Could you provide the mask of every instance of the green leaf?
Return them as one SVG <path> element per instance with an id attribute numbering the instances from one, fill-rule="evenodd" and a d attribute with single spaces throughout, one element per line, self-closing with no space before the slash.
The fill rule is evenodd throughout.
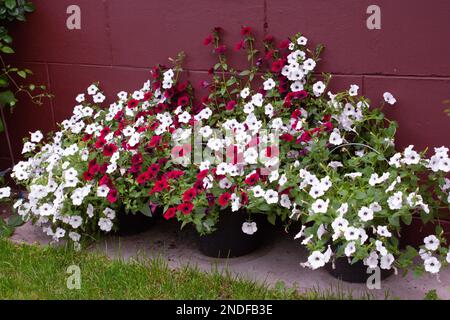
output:
<path id="1" fill-rule="evenodd" d="M 7 46 L 3 46 L 1 49 L 1 51 L 7 54 L 11 54 L 15 52 L 14 51 L 11 47 Z"/>
<path id="2" fill-rule="evenodd" d="M 274 214 L 270 215 L 269 215 L 267 219 L 268 219 L 269 222 L 273 225 L 275 225 L 276 221 L 276 215 Z"/>
<path id="3" fill-rule="evenodd" d="M 140 212 L 146 216 L 151 217 L 153 216 L 149 205 L 148 204 L 144 204 L 139 210 Z"/>
<path id="4" fill-rule="evenodd" d="M 19 215 L 12 215 L 8 220 L 7 225 L 12 228 L 15 228 L 20 226 L 24 224 L 24 222 L 21 216 Z"/>
<path id="5" fill-rule="evenodd" d="M 4 3 L 4 4 L 6 7 L 7 8 L 11 10 L 15 8 L 16 6 L 16 0 L 5 0 Z"/>
<path id="6" fill-rule="evenodd" d="M 14 92 L 7 90 L 9 91 L 0 92 L 0 104 L 14 106 L 17 101 L 13 93 Z"/>
<path id="7" fill-rule="evenodd" d="M 4 131 L 4 127 L 2 119 L 0 119 L 0 133 Z"/>
<path id="8" fill-rule="evenodd" d="M 21 77 L 25 79 L 26 79 L 27 75 L 27 73 L 25 71 L 21 70 L 22 71 L 18 71 L 17 74 Z"/>

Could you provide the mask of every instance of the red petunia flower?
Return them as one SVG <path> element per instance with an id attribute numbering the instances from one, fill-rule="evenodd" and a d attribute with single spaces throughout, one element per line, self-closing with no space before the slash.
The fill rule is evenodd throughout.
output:
<path id="1" fill-rule="evenodd" d="M 311 136 L 309 132 L 307 131 L 303 132 L 299 139 L 297 139 L 296 143 L 298 144 L 302 142 L 309 142 L 311 140 Z"/>
<path id="2" fill-rule="evenodd" d="M 244 204 L 244 206 L 248 204 L 249 202 L 249 198 L 247 193 L 243 192 L 241 194 L 241 202 L 243 206 Z"/>
<path id="3" fill-rule="evenodd" d="M 85 181 L 89 181 L 93 180 L 93 179 L 95 175 L 88 171 L 87 171 L 83 173 L 83 177 Z"/>
<path id="4" fill-rule="evenodd" d="M 245 26 L 244 25 L 241 29 L 241 34 L 242 36 L 246 36 L 250 35 L 252 30 L 251 27 Z"/>
<path id="5" fill-rule="evenodd" d="M 191 203 L 186 202 L 177 206 L 177 210 L 181 212 L 185 215 L 187 215 L 191 213 L 194 207 L 195 206 Z"/>
<path id="6" fill-rule="evenodd" d="M 170 208 L 168 209 L 167 209 L 163 216 L 166 220 L 169 220 L 173 218 L 174 216 L 175 218 L 176 212 L 177 210 L 174 208 Z"/>
<path id="7" fill-rule="evenodd" d="M 128 107 L 131 109 L 133 109 L 137 107 L 139 103 L 139 101 L 134 99 L 130 100 L 128 103 Z"/>
<path id="8" fill-rule="evenodd" d="M 219 45 L 215 50 L 215 52 L 222 55 L 225 54 L 225 53 L 227 49 L 226 45 Z"/>
<path id="9" fill-rule="evenodd" d="M 107 199 L 111 204 L 115 203 L 118 199 L 118 193 L 116 189 L 110 189 L 109 193 L 108 194 Z"/>
<path id="10" fill-rule="evenodd" d="M 190 202 L 195 198 L 197 194 L 197 190 L 195 188 L 191 188 L 184 192 L 182 197 L 184 202 Z"/>
<path id="11" fill-rule="evenodd" d="M 105 136 L 109 134 L 111 130 L 110 128 L 106 126 L 106 127 L 103 128 L 100 133 L 100 137 L 104 138 Z"/>
<path id="12" fill-rule="evenodd" d="M 244 49 L 244 41 L 243 40 L 239 41 L 237 44 L 236 42 L 235 48 L 234 46 L 235 51 L 240 51 L 243 47 Z"/>
<path id="13" fill-rule="evenodd" d="M 282 59 L 278 59 L 273 62 L 271 67 L 271 71 L 275 73 L 279 73 L 282 69 L 284 65 L 284 60 Z"/>
<path id="14" fill-rule="evenodd" d="M 178 100 L 178 106 L 186 106 L 189 102 L 189 97 L 185 95 L 181 96 Z"/>
<path id="15" fill-rule="evenodd" d="M 231 195 L 227 192 L 225 193 L 224 193 L 219 197 L 218 202 L 220 206 L 225 207 L 227 206 L 231 198 Z"/>
<path id="16" fill-rule="evenodd" d="M 117 150 L 118 149 L 116 145 L 114 144 L 106 144 L 103 150 L 103 155 L 107 157 L 109 157 L 113 155 Z"/>
<path id="17" fill-rule="evenodd" d="M 206 169 L 201 171 L 197 174 L 197 177 L 196 177 L 198 181 L 203 181 L 204 178 L 208 175 L 209 171 L 210 170 Z"/>
<path id="18" fill-rule="evenodd" d="M 259 174 L 255 173 L 251 175 L 244 180 L 244 181 L 247 185 L 252 186 L 256 184 L 259 180 Z"/>
<path id="19" fill-rule="evenodd" d="M 263 40 L 263 42 L 268 43 L 272 43 L 274 41 L 274 37 L 271 35 L 266 35 Z"/>
<path id="20" fill-rule="evenodd" d="M 100 168 L 98 164 L 94 163 L 93 164 L 89 164 L 89 168 L 88 169 L 89 173 L 94 175 L 99 172 Z"/>
<path id="21" fill-rule="evenodd" d="M 279 46 L 278 44 L 279 49 L 285 49 L 289 47 L 290 41 L 291 40 L 285 39 L 287 40 L 282 40 L 279 44 Z"/>
<path id="22" fill-rule="evenodd" d="M 96 149 L 100 149 L 104 147 L 106 143 L 106 140 L 102 137 L 98 137 L 100 138 L 96 141 L 95 146 Z"/>
<path id="23" fill-rule="evenodd" d="M 143 160 L 142 154 L 138 153 L 139 154 L 134 154 L 132 157 L 132 165 L 135 165 L 142 164 Z"/>
<path id="24" fill-rule="evenodd" d="M 284 133 L 286 134 L 282 134 L 280 137 L 280 139 L 282 139 L 284 141 L 288 142 L 292 142 L 294 138 L 291 134 Z"/>
<path id="25" fill-rule="evenodd" d="M 141 185 L 142 185 L 149 181 L 150 177 L 148 172 L 145 172 L 141 174 L 137 177 L 137 182 Z"/>
<path id="26" fill-rule="evenodd" d="M 90 134 L 86 134 L 84 135 L 82 140 L 84 141 L 82 142 L 86 142 L 90 140 L 90 139 L 94 136 Z"/>
<path id="27" fill-rule="evenodd" d="M 225 108 L 229 111 L 234 110 L 235 107 L 237 103 L 235 100 L 232 100 L 228 102 Z"/>
<path id="28" fill-rule="evenodd" d="M 167 179 L 177 179 L 185 174 L 183 173 L 185 172 L 178 170 L 174 170 L 169 172 L 166 174 Z"/>
<path id="29" fill-rule="evenodd" d="M 204 39 L 203 42 L 204 45 L 208 45 L 212 43 L 213 41 L 213 37 L 210 35 Z"/>
<path id="30" fill-rule="evenodd" d="M 162 179 L 155 182 L 155 186 L 153 188 L 150 192 L 150 194 L 157 193 L 158 193 L 165 189 L 169 189 L 169 184 L 168 186 L 167 180 L 163 179 Z"/>

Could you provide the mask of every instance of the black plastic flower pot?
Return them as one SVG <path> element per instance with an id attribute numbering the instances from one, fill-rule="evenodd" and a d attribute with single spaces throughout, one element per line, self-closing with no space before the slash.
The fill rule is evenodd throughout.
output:
<path id="1" fill-rule="evenodd" d="M 125 208 L 121 208 L 117 213 L 117 231 L 114 233 L 119 236 L 130 236 L 139 234 L 148 230 L 153 227 L 158 218 L 157 217 L 161 215 L 162 208 L 161 210 L 159 207 L 154 212 L 152 217 L 147 216 L 141 213 L 136 213 L 126 212 Z"/>
<path id="2" fill-rule="evenodd" d="M 340 280 L 351 283 L 366 283 L 368 279 L 374 272 L 367 273 L 368 266 L 367 268 L 361 260 L 351 265 L 346 257 L 340 257 L 335 260 L 335 267 L 333 270 L 332 264 L 328 263 L 326 266 L 327 271 L 334 277 Z M 388 270 L 380 269 L 380 280 L 384 280 L 390 276 L 394 273 L 394 269 Z"/>
<path id="3" fill-rule="evenodd" d="M 256 222 L 258 230 L 252 235 L 245 234 L 242 230 L 243 223 L 248 221 L 248 214 L 244 211 L 231 212 L 231 210 L 224 210 L 220 214 L 219 220 L 216 226 L 216 231 L 210 234 L 202 236 L 198 235 L 198 246 L 200 251 L 205 255 L 209 257 L 220 258 L 232 258 L 242 256 L 250 253 L 258 249 L 265 241 L 267 237 L 268 223 L 265 215 L 261 214 L 252 214 L 252 221 Z"/>

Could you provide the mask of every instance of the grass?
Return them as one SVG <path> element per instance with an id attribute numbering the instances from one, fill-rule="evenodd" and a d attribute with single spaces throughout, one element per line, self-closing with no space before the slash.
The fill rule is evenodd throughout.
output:
<path id="1" fill-rule="evenodd" d="M 352 294 L 343 292 L 338 289 L 322 291 L 317 289 L 300 294 L 295 288 L 287 288 L 280 282 L 274 288 L 270 288 L 266 285 L 246 280 L 232 275 L 228 272 L 220 272 L 213 268 L 208 274 L 188 266 L 172 271 L 162 259 L 145 259 L 129 261 L 111 260 L 104 256 L 98 254 L 83 252 L 76 252 L 66 248 L 44 247 L 14 244 L 9 241 L 0 239 L 0 299 L 181 299 L 243 299 L 247 300 L 260 299 L 353 299 Z M 80 266 L 81 274 L 81 289 L 71 290 L 67 288 L 67 279 L 70 275 L 66 269 L 72 265 Z M 367 296 L 362 298 L 371 298 Z"/>

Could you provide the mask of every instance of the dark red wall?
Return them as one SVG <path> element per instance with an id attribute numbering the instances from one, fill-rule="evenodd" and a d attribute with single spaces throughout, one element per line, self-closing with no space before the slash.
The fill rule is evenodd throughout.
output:
<path id="1" fill-rule="evenodd" d="M 169 56 L 175 56 L 181 49 L 187 53 L 186 68 L 196 83 L 202 79 L 214 60 L 201 42 L 212 27 L 221 26 L 227 31 L 226 39 L 232 44 L 238 40 L 240 25 L 251 25 L 259 36 L 272 33 L 280 40 L 301 30 L 314 44 L 323 43 L 326 47 L 321 70 L 335 74 L 334 88 L 344 89 L 353 83 L 358 84 L 374 104 L 379 104 L 385 91 L 391 91 L 399 101 L 394 107 L 386 107 L 386 114 L 400 123 L 398 138 L 401 147 L 412 143 L 418 147 L 448 145 L 450 134 L 450 120 L 444 113 L 443 101 L 450 98 L 450 1 L 446 0 L 255 0 L 130 0 L 34 0 L 38 8 L 26 24 L 16 24 L 14 32 L 16 51 L 15 60 L 33 69 L 35 73 L 34 81 L 46 83 L 56 98 L 45 106 L 37 107 L 23 101 L 8 119 L 11 138 L 14 144 L 16 155 L 20 152 L 20 139 L 30 131 L 42 128 L 49 130 L 53 128 L 55 121 L 60 121 L 69 115 L 74 105 L 74 97 L 97 79 L 110 95 L 122 89 L 131 90 L 139 87 L 148 76 L 148 67 L 158 63 L 166 63 Z M 82 15 L 81 30 L 67 30 L 66 25 L 66 8 L 73 4 L 80 5 Z M 367 7 L 374 3 L 381 7 L 382 30 L 368 30 L 366 26 Z M 0 168 L 10 163 L 4 135 L 0 135 Z M 243 62 L 233 59 L 238 65 Z"/>

